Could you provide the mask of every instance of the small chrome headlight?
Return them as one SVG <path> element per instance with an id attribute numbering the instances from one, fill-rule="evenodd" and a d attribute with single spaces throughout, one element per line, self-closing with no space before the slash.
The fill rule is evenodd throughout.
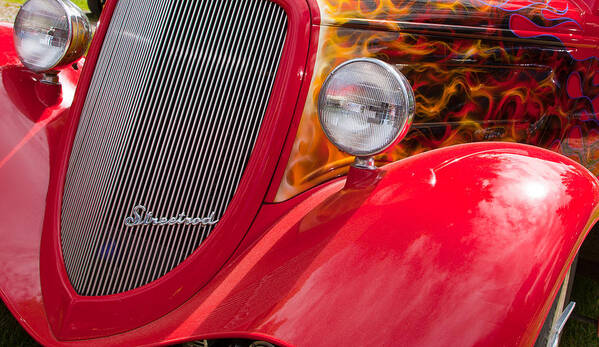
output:
<path id="1" fill-rule="evenodd" d="M 16 18 L 14 28 L 14 39 L 17 52 L 24 66 L 36 72 L 45 72 L 71 63 L 78 59 L 85 53 L 91 37 L 91 26 L 86 16 L 78 7 L 68 0 L 29 0 L 21 8 Z"/>
<path id="2" fill-rule="evenodd" d="M 318 105 L 319 118 L 325 133 L 329 140 L 341 150 L 352 155 L 360 157 L 366 157 L 381 153 L 399 141 L 406 135 L 413 119 L 415 104 L 413 91 L 406 78 L 393 66 L 377 59 L 365 58 L 360 58 L 345 62 L 332 71 L 326 80 L 320 92 Z"/>

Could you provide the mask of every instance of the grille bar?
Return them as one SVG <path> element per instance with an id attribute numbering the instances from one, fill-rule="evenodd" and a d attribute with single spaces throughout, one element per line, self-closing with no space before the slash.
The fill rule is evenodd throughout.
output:
<path id="1" fill-rule="evenodd" d="M 61 236 L 64 260 L 73 287 L 80 295 L 93 296 L 116 294 L 145 285 L 163 276 L 187 258 L 210 234 L 215 226 L 166 225 L 126 227 L 123 220 L 141 203 L 157 217 L 174 217 L 186 212 L 189 217 L 208 217 L 214 211 L 217 219 L 222 217 L 235 192 L 255 143 L 273 86 L 286 35 L 287 18 L 283 9 L 268 0 L 205 1 L 138 0 L 119 0 L 104 42 L 81 116 L 71 155 L 64 192 L 61 226 Z"/>

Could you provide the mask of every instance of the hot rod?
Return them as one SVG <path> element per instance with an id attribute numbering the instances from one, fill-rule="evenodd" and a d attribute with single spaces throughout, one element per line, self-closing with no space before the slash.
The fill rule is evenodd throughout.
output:
<path id="1" fill-rule="evenodd" d="M 573 308 L 567 296 L 579 250 L 599 217 L 599 3 L 593 0 L 221 0 L 107 0 L 95 32 L 84 14 L 67 0 L 28 0 L 13 23 L 0 25 L 0 120 L 0 296 L 26 330 L 43 345 L 164 345 L 182 343 L 216 346 L 554 346 Z"/>

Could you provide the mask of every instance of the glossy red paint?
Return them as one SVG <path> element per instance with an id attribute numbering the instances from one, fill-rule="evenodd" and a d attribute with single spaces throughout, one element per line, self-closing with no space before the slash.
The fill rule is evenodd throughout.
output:
<path id="1" fill-rule="evenodd" d="M 91 341 L 59 342 L 47 335 L 40 341 L 54 345 L 123 345 L 166 344 L 201 338 L 235 337 L 259 337 L 285 346 L 344 345 L 370 345 L 376 330 L 376 344 L 435 346 L 440 344 L 481 345 L 530 345 L 534 340 L 569 265 L 588 230 L 596 220 L 599 200 L 599 181 L 578 164 L 555 153 L 529 146 L 499 143 L 483 143 L 451 147 L 415 156 L 374 171 L 352 169 L 347 179 L 327 184 L 303 196 L 250 247 L 224 267 L 210 283 L 179 308 L 147 325 L 123 334 Z"/>
<path id="2" fill-rule="evenodd" d="M 78 125 L 78 117 L 82 108 L 102 42 L 117 1 L 109 1 L 104 9 L 97 35 L 88 55 L 87 69 L 83 73 L 71 113 L 72 117 L 63 130 L 66 140 L 64 144 L 51 150 L 57 153 L 57 160 L 53 161 L 50 173 L 50 185 L 42 235 L 41 264 L 42 287 L 45 307 L 54 333 L 59 339 L 68 340 L 92 338 L 114 334 L 140 326 L 161 316 L 180 305 L 207 283 L 230 257 L 239 245 L 255 217 L 264 198 L 281 152 L 274 149 L 283 147 L 285 137 L 277 134 L 285 134 L 289 129 L 304 76 L 310 41 L 311 16 L 306 0 L 276 0 L 287 13 L 288 25 L 288 39 L 283 50 L 280 69 L 275 82 L 274 89 L 255 147 L 235 196 L 211 237 L 190 257 L 165 276 L 143 287 L 121 294 L 99 297 L 80 297 L 72 288 L 66 272 L 61 251 L 60 234 L 60 219 L 63 188 L 73 141 Z"/>
<path id="3" fill-rule="evenodd" d="M 274 201 L 285 171 L 292 149 L 301 119 L 298 115 L 301 115 L 305 103 L 309 93 L 312 77 L 314 73 L 320 30 L 320 26 L 312 24 L 310 34 L 310 39 L 308 57 L 302 85 L 299 98 L 295 106 L 294 115 L 291 125 L 287 133 L 286 139 L 278 161 L 277 166 L 267 193 L 265 201 L 270 202 Z M 319 15 L 315 16 L 314 13 L 319 13 L 317 9 L 311 8 L 312 22 L 320 20 Z M 314 1 L 310 0 L 309 3 Z"/>
<path id="4" fill-rule="evenodd" d="M 163 321 L 185 319 L 169 336 L 186 335 L 199 337 L 220 325 L 236 331 L 255 331 L 274 336 L 296 346 L 323 345 L 371 344 L 375 330 L 378 344 L 437 346 L 445 344 L 474 345 L 527 345 L 533 341 L 568 265 L 588 228 L 596 218 L 596 211 L 591 207 L 599 202 L 599 182 L 579 165 L 554 153 L 521 145 L 482 144 L 453 147 L 413 157 L 372 172 L 352 171 L 345 184 L 336 182 L 314 192 L 282 218 L 250 249 L 214 279 L 212 283 L 184 306 L 165 317 Z M 234 318 L 204 313 L 202 309 L 217 310 L 223 306 L 231 310 Z M 136 331 L 159 331 L 158 321 Z"/>
<path id="5" fill-rule="evenodd" d="M 0 217 L 0 270 L 0 296 L 11 311 L 33 337 L 39 340 L 47 340 L 46 336 L 51 336 L 44 310 L 40 286 L 39 258 L 41 230 L 49 179 L 49 170 L 53 158 L 49 155 L 51 146 L 61 139 L 61 134 L 52 131 L 66 121 L 69 109 L 75 93 L 75 86 L 79 77 L 79 72 L 69 68 L 62 70 L 59 76 L 61 87 L 42 85 L 39 81 L 41 76 L 28 71 L 22 67 L 13 46 L 12 26 L 0 23 L 0 101 L 2 124 L 0 128 Z M 83 62 L 78 62 L 78 67 L 83 68 Z"/>
<path id="6" fill-rule="evenodd" d="M 272 104 L 243 182 L 238 196 L 250 196 L 250 208 L 242 213 L 234 209 L 227 214 L 249 218 L 247 222 L 231 221 L 219 238 L 164 278 L 136 291 L 103 298 L 82 298 L 73 293 L 63 268 L 57 232 L 65 168 L 76 125 L 115 1 L 108 2 L 78 88 L 72 112 L 68 111 L 79 72 L 68 69 L 60 73 L 64 88 L 58 105 L 48 108 L 48 95 L 31 103 L 15 90 L 37 91 L 35 76 L 19 68 L 12 46 L 2 51 L 2 78 L 6 92 L 0 87 L 0 102 L 10 126 L 0 129 L 0 146 L 0 220 L 0 266 L 8 270 L 0 272 L 0 295 L 32 335 L 45 345 L 117 345 L 164 344 L 203 338 L 244 337 L 267 340 L 282 345 L 373 345 L 373 331 L 377 331 L 375 344 L 439 345 L 444 343 L 524 345 L 533 342 L 566 269 L 589 227 L 595 222 L 599 197 L 597 180 L 581 166 L 559 155 L 535 148 L 508 144 L 483 144 L 454 147 L 416 156 L 374 171 L 350 170 L 347 178 L 322 185 L 284 203 L 261 205 L 278 159 L 280 164 L 267 196 L 273 198 L 289 155 L 300 118 L 292 115 L 304 106 L 314 65 L 314 49 L 319 27 L 310 25 L 321 21 L 315 0 L 309 0 L 311 14 L 303 1 L 281 0 L 283 6 L 304 8 L 295 15 L 305 40 L 286 50 L 283 60 L 308 61 L 306 69 L 301 64 L 285 78 L 278 78 L 276 90 L 300 95 L 297 103 Z M 12 40 L 9 27 L 1 26 L 0 46 Z M 84 341 L 58 341 L 104 336 L 130 330 L 121 334 Z M 271 149 L 284 146 L 283 155 Z M 249 201 L 237 201 L 237 210 Z M 255 177 L 268 178 L 256 185 Z"/>

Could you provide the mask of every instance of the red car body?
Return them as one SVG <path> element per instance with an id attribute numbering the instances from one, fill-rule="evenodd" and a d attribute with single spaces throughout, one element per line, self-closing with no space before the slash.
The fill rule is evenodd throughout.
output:
<path id="1" fill-rule="evenodd" d="M 597 17 L 592 4 L 569 0 L 540 3 L 525 1 L 486 2 L 480 1 L 430 2 L 299 0 L 275 0 L 287 13 L 287 38 L 263 125 L 238 188 L 214 234 L 188 258 L 161 278 L 133 290 L 102 296 L 80 296 L 70 283 L 62 254 L 60 217 L 68 165 L 81 114 L 117 0 L 108 0 L 86 60 L 59 72 L 61 87 L 39 84 L 39 76 L 23 68 L 14 50 L 11 25 L 0 26 L 2 86 L 0 93 L 3 123 L 0 134 L 0 297 L 28 332 L 43 345 L 155 345 L 206 339 L 237 338 L 268 341 L 282 346 L 377 345 L 533 345 L 558 290 L 585 237 L 599 217 L 599 188 L 595 146 L 597 127 L 595 109 L 599 94 Z M 382 168 L 372 171 L 350 167 L 352 158 L 336 150 L 317 126 L 315 99 L 323 80 L 338 63 L 359 56 L 376 57 L 400 66 L 414 88 L 417 104 L 414 128 L 402 143 L 376 158 Z"/>

